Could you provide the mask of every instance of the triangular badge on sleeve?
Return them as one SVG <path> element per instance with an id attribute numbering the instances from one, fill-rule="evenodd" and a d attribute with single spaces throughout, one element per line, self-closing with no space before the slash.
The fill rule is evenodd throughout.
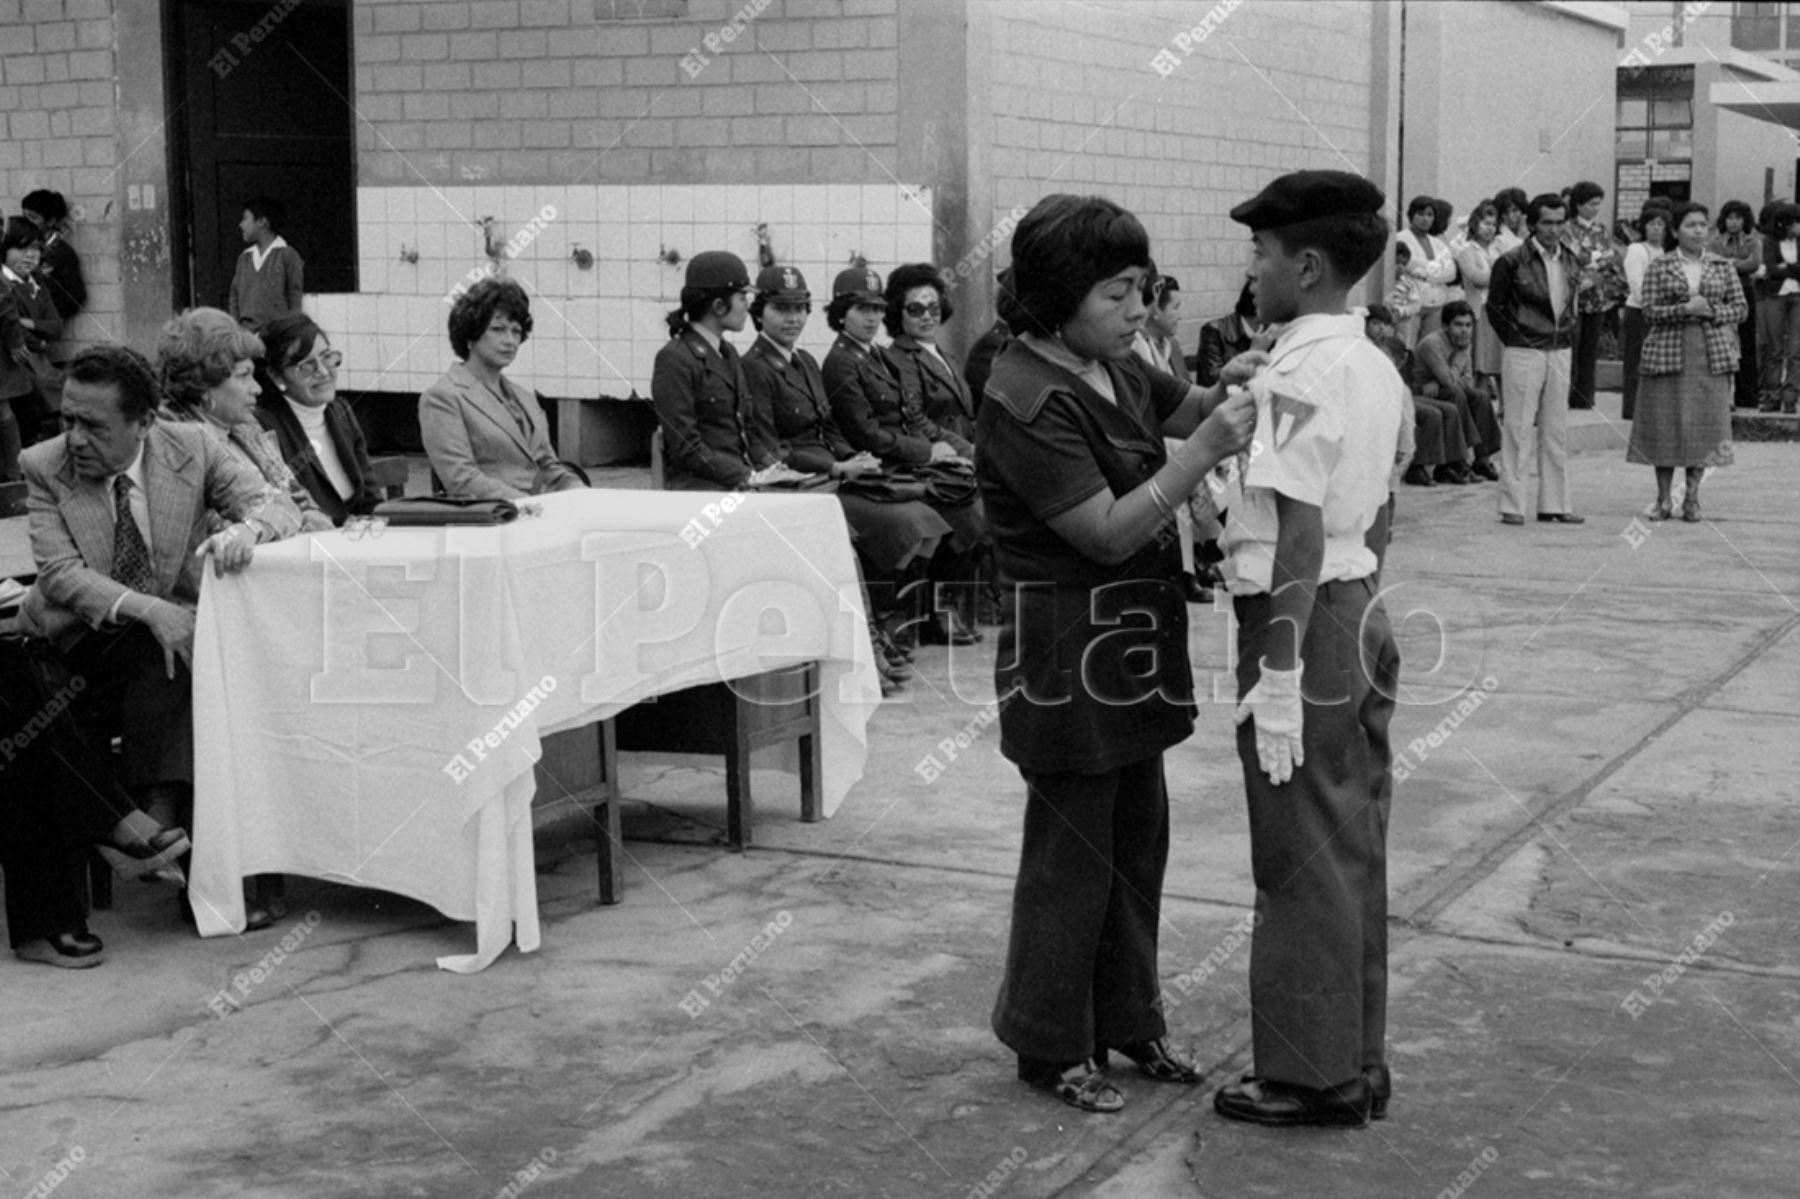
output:
<path id="1" fill-rule="evenodd" d="M 1317 414 L 1318 405 L 1278 391 L 1270 395 L 1270 417 L 1273 428 L 1274 448 L 1281 449 Z"/>

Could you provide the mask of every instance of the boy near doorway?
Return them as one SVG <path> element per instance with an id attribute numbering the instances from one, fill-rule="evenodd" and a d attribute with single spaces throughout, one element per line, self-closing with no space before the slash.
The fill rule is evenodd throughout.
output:
<path id="1" fill-rule="evenodd" d="M 286 218 L 285 205 L 269 196 L 256 196 L 246 201 L 239 228 L 247 247 L 238 259 L 229 294 L 228 308 L 231 316 L 255 332 L 279 317 L 302 313 L 304 263 L 299 253 L 278 233 Z"/>

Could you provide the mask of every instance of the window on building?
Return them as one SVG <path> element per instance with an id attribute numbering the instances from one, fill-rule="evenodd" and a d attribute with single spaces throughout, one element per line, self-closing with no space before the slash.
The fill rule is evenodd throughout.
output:
<path id="1" fill-rule="evenodd" d="M 1653 67 L 1637 71 L 1620 71 L 1616 113 L 1615 159 L 1622 162 L 1652 160 L 1691 160 L 1692 150 L 1694 68 L 1684 67 Z"/>
<path id="2" fill-rule="evenodd" d="M 1779 3 L 1734 3 L 1731 22 L 1731 44 L 1737 48 L 1755 51 L 1774 50 L 1782 47 L 1782 9 L 1793 6 Z"/>

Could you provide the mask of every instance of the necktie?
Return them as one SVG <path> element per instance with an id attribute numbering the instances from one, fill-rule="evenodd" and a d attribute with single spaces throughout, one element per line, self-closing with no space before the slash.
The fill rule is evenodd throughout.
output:
<path id="1" fill-rule="evenodd" d="M 131 479 L 122 473 L 114 480 L 116 525 L 111 576 L 131 590 L 156 595 L 156 582 L 147 546 L 131 510 L 130 497 Z"/>

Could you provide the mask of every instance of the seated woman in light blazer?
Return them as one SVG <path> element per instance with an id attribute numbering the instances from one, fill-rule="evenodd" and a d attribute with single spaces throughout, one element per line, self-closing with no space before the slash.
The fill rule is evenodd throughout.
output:
<path id="1" fill-rule="evenodd" d="M 535 394 L 517 387 L 503 376 L 532 329 L 528 300 L 520 285 L 504 278 L 487 278 L 475 284 L 454 302 L 447 324 L 451 345 L 460 361 L 422 394 L 419 405 L 421 436 L 434 473 L 448 495 L 489 499 L 514 498 L 586 486 L 575 470 L 555 457 Z"/>

